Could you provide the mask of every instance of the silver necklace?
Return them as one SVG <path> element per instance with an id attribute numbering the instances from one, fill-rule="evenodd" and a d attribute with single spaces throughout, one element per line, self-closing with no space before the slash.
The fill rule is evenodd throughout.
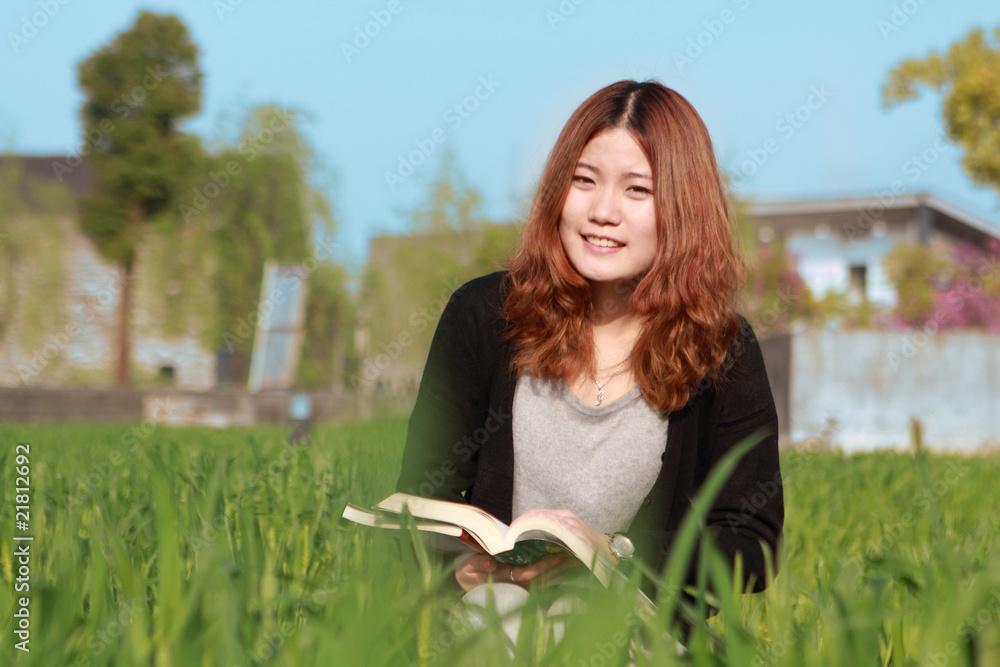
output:
<path id="1" fill-rule="evenodd" d="M 630 353 L 616 368 L 612 374 L 602 383 L 599 382 L 595 376 L 594 381 L 598 389 L 598 393 L 594 405 L 599 407 L 604 397 L 603 387 L 605 386 L 624 369 L 626 363 L 630 355 Z"/>

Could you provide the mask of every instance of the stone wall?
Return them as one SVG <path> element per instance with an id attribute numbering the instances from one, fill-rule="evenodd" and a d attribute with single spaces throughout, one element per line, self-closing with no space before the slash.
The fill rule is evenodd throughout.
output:
<path id="1" fill-rule="evenodd" d="M 16 315 L 0 342 L 0 387 L 51 387 L 73 385 L 99 386 L 111 384 L 117 355 L 115 325 L 123 284 L 122 273 L 103 261 L 90 241 L 78 231 L 71 219 L 60 221 L 59 229 L 64 233 L 63 268 L 65 272 L 65 298 L 52 304 L 52 308 L 65 308 L 65 313 L 56 314 L 60 324 L 40 334 L 27 334 L 24 320 Z M 169 367 L 172 378 L 169 386 L 187 390 L 205 390 L 214 386 L 216 357 L 192 336 L 170 340 L 139 334 L 133 317 L 132 371 L 139 378 L 153 378 L 160 374 L 161 368 Z M 30 296 L 29 281 L 42 279 L 47 267 L 27 263 L 15 276 L 15 287 L 23 304 Z M 142 303 L 137 303 L 133 316 L 142 310 Z"/>
<path id="2" fill-rule="evenodd" d="M 167 425 L 204 425 L 221 427 L 270 423 L 282 424 L 291 422 L 290 407 L 293 393 L 284 391 L 255 394 L 237 391 L 190 392 L 175 390 L 144 390 L 56 388 L 0 388 L 0 422 L 138 422 L 150 420 Z M 318 422 L 328 422 L 390 414 L 406 414 L 412 405 L 373 401 L 369 398 L 359 400 L 355 395 L 343 392 L 303 392 L 309 397 L 312 407 L 311 420 Z"/>
<path id="3" fill-rule="evenodd" d="M 912 419 L 921 422 L 925 444 L 931 449 L 971 451 L 1000 444 L 1000 337 L 982 333 L 866 332 L 810 331 L 761 342 L 769 377 L 782 420 L 781 437 L 787 443 L 796 443 L 821 436 L 848 451 L 881 448 L 909 448 Z"/>

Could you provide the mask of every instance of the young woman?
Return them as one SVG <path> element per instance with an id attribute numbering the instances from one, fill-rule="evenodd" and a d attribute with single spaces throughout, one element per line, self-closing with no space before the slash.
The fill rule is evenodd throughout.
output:
<path id="1" fill-rule="evenodd" d="M 505 270 L 473 280 L 453 293 L 436 330 L 410 422 L 398 490 L 475 504 L 506 522 L 528 514 L 546 514 L 570 528 L 612 564 L 633 557 L 660 572 L 689 503 L 715 463 L 743 438 L 761 430 L 766 436 L 744 456 L 706 518 L 717 547 L 731 560 L 742 553 L 745 576 L 757 592 L 766 586 L 765 549 L 775 553 L 783 526 L 783 502 L 777 443 L 777 417 L 759 346 L 749 325 L 735 310 L 745 270 L 734 244 L 732 211 L 705 125 L 685 97 L 655 81 L 619 81 L 595 93 L 574 112 L 551 150 L 518 248 Z M 521 585 L 554 577 L 572 564 L 557 557 L 515 568 L 477 554 L 458 563 L 455 581 L 468 592 L 491 580 Z M 643 590 L 655 599 L 652 581 L 645 580 Z"/>

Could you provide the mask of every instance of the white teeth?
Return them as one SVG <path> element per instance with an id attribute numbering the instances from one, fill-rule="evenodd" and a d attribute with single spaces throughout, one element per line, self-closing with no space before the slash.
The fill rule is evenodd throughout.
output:
<path id="1" fill-rule="evenodd" d="M 623 247 L 624 244 L 616 242 L 612 240 L 595 237 L 588 236 L 585 237 L 588 242 L 594 245 L 601 247 Z"/>

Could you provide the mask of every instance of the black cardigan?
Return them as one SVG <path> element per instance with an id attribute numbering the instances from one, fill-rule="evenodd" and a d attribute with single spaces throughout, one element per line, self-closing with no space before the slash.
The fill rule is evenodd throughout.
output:
<path id="1" fill-rule="evenodd" d="M 512 406 L 516 379 L 511 369 L 512 345 L 502 340 L 507 324 L 501 313 L 507 287 L 506 272 L 498 272 L 467 282 L 451 296 L 435 332 L 409 424 L 398 490 L 420 495 L 469 502 L 509 523 L 511 519 L 513 476 Z M 703 382 L 685 407 L 670 414 L 660 473 L 627 532 L 636 546 L 636 557 L 660 572 L 685 512 L 713 464 L 743 438 L 763 428 L 768 434 L 743 457 L 708 514 L 707 523 L 717 546 L 732 561 L 737 551 L 743 554 L 745 578 L 755 577 L 755 592 L 765 588 L 765 561 L 760 542 L 776 553 L 783 526 L 783 497 L 777 445 L 777 416 L 759 346 L 748 322 L 744 322 L 730 350 L 728 369 L 715 383 Z M 643 590 L 652 597 L 655 593 L 651 581 L 644 579 Z M 687 575 L 693 584 L 693 567 Z"/>

